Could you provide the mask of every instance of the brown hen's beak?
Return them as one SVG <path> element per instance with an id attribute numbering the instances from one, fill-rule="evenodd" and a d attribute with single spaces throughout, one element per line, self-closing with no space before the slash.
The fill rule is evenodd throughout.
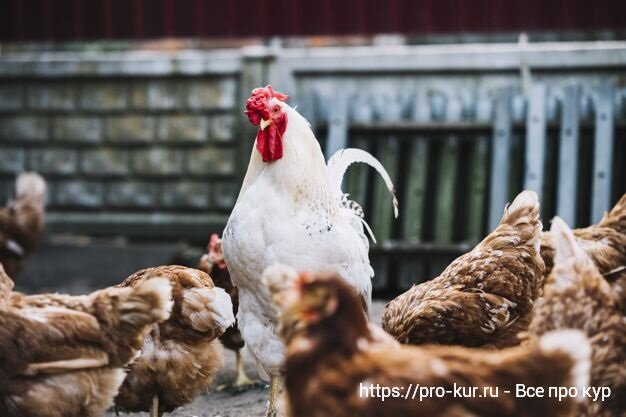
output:
<path id="1" fill-rule="evenodd" d="M 266 129 L 265 128 L 271 124 L 272 124 L 272 120 L 271 119 L 269 120 L 261 119 L 260 126 L 260 128 L 262 131 Z"/>

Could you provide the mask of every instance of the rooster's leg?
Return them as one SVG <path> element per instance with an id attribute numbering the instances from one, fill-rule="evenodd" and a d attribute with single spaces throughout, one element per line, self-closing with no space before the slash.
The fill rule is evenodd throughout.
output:
<path id="1" fill-rule="evenodd" d="M 281 388 L 280 375 L 272 375 L 270 379 L 269 406 L 266 413 L 266 417 L 279 417 L 280 415 L 278 412 L 278 400 Z"/>
<path id="2" fill-rule="evenodd" d="M 236 355 L 236 364 L 237 376 L 236 380 L 234 384 L 235 388 L 243 388 L 254 385 L 256 383 L 248 377 L 245 372 L 243 360 L 241 350 L 237 350 Z"/>
<path id="3" fill-rule="evenodd" d="M 150 417 L 161 417 L 162 415 L 163 414 L 159 412 L 159 399 L 158 395 L 154 395 L 152 399 L 152 404 L 150 410 Z"/>

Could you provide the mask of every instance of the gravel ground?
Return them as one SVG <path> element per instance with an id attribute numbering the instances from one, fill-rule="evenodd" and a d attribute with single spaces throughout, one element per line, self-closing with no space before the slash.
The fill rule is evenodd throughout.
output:
<path id="1" fill-rule="evenodd" d="M 261 387 L 256 388 L 240 393 L 235 394 L 219 390 L 220 387 L 235 379 L 235 356 L 234 352 L 226 350 L 224 366 L 216 378 L 213 391 L 199 397 L 192 403 L 176 410 L 170 414 L 166 414 L 166 417 L 258 417 L 264 416 L 268 393 L 268 388 L 265 384 Z M 385 301 L 374 301 L 372 308 L 372 321 L 380 324 Z M 258 379 L 254 365 L 249 359 L 246 363 L 246 370 L 249 376 Z M 120 416 L 139 417 L 149 417 L 149 413 L 120 413 Z M 106 414 L 106 417 L 115 417 L 115 412 L 111 411 Z"/>

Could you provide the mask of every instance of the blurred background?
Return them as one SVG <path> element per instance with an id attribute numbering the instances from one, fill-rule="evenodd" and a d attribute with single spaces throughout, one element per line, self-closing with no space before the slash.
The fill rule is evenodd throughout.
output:
<path id="1" fill-rule="evenodd" d="M 290 102 L 309 119 L 327 156 L 347 145 L 369 150 L 387 167 L 397 187 L 401 216 L 394 222 L 386 188 L 374 173 L 362 167 L 352 168 L 345 189 L 362 205 L 379 242 L 370 251 L 376 271 L 374 287 L 379 296 L 388 296 L 438 274 L 454 257 L 467 250 L 497 224 L 507 201 L 525 187 L 539 192 L 545 226 L 556 212 L 574 227 L 594 223 L 626 190 L 626 2 L 619 0 L 576 1 L 414 0 L 317 0 L 220 0 L 1 0 L 0 5 L 0 204 L 13 196 L 15 175 L 27 169 L 42 173 L 49 185 L 45 236 L 17 281 L 18 288 L 36 292 L 61 288 L 74 293 L 116 283 L 139 268 L 177 262 L 195 266 L 212 232 L 221 232 L 238 193 L 256 132 L 241 112 L 251 89 L 268 83 L 291 96 Z"/>

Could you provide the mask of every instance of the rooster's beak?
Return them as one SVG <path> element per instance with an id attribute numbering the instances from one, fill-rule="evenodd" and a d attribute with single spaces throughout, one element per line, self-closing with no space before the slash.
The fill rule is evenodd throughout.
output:
<path id="1" fill-rule="evenodd" d="M 261 119 L 260 125 L 260 129 L 263 130 L 272 123 L 272 122 L 271 118 L 270 120 Z"/>

